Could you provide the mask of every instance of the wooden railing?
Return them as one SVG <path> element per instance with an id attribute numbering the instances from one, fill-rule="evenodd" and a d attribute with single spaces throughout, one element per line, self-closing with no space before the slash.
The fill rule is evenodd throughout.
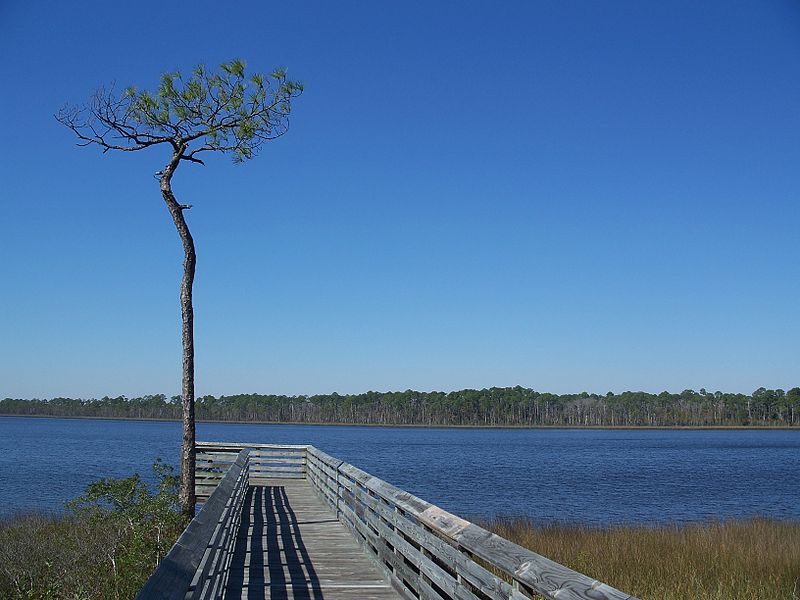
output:
<path id="1" fill-rule="evenodd" d="M 309 445 L 307 452 L 307 479 L 371 554 L 395 587 L 409 599 L 430 600 L 524 600 L 541 597 L 557 600 L 636 600 L 634 597 L 559 564 L 477 526 Z M 491 572 L 492 567 L 507 577 L 507 581 Z"/>
<path id="2" fill-rule="evenodd" d="M 216 482 L 216 486 L 198 513 L 184 531 L 137 596 L 135 600 L 192 600 L 222 599 L 228 578 L 228 571 L 241 518 L 242 506 L 248 489 L 249 449 L 242 449 L 236 453 L 233 460 L 227 463 Z"/>
<path id="3" fill-rule="evenodd" d="M 305 477 L 306 453 L 307 445 L 244 444 L 211 442 L 197 442 L 196 450 L 195 490 L 198 502 L 204 502 L 213 491 L 229 467 L 236 459 L 241 450 L 247 448 L 249 452 L 249 477 L 250 485 L 263 485 L 266 478 L 300 479 Z"/>

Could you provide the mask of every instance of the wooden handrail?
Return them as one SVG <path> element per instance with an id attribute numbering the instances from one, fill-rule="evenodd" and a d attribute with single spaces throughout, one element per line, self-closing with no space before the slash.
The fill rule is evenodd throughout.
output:
<path id="1" fill-rule="evenodd" d="M 638 600 L 632 596 L 535 553 L 454 515 L 341 460 L 331 457 L 310 445 L 307 458 L 309 480 L 377 560 L 395 586 L 407 590 L 422 600 L 446 598 L 472 600 L 486 597 L 496 600 L 521 600 L 541 596 L 556 600 Z M 506 575 L 513 583 L 509 584 L 485 568 L 493 567 Z"/>
<path id="2" fill-rule="evenodd" d="M 231 462 L 211 495 L 138 594 L 135 600 L 173 600 L 218 598 L 222 596 L 227 579 L 227 572 L 241 517 L 241 510 L 248 487 L 249 455 L 251 450 L 243 449 L 237 453 L 236 459 Z"/>

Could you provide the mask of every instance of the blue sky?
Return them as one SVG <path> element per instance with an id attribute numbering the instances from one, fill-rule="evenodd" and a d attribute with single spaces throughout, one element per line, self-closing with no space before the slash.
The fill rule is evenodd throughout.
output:
<path id="1" fill-rule="evenodd" d="M 98 86 L 111 82 L 153 89 L 161 72 L 241 58 L 256 72 L 282 65 L 307 88 L 295 105 L 290 132 L 242 167 L 223 157 L 181 167 L 173 182 L 179 201 L 195 204 L 188 216 L 199 252 L 195 296 L 198 393 L 312 393 L 521 385 L 552 392 L 706 389 L 749 392 L 759 386 L 789 388 L 800 384 L 800 248 L 798 244 L 800 145 L 800 6 L 790 1 L 709 2 L 242 2 L 225 14 L 216 2 L 169 3 L 139 2 L 131 13 L 118 3 L 4 2 L 0 7 L 3 144 L 0 150 L 0 397 L 96 396 L 178 392 L 180 361 L 178 287 L 182 257 L 180 244 L 152 174 L 166 163 L 165 149 L 118 156 L 75 146 L 71 134 L 52 119 L 61 104 L 84 102 Z"/>

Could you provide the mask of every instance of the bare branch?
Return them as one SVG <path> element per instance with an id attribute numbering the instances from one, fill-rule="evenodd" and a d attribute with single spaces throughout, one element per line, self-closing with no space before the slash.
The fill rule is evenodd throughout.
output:
<path id="1" fill-rule="evenodd" d="M 188 154 L 181 154 L 180 157 L 181 159 L 200 164 L 204 166 L 205 166 L 205 164 L 203 160 L 194 157 L 194 154 L 200 150 L 196 150 Z"/>
<path id="2" fill-rule="evenodd" d="M 137 131 L 133 125 L 129 123 L 129 117 L 123 101 L 114 99 L 113 91 L 107 92 L 99 89 L 89 105 L 83 108 L 73 107 L 64 107 L 54 117 L 73 132 L 79 140 L 78 146 L 99 145 L 105 152 L 109 150 L 132 151 L 140 150 L 156 144 L 168 142 L 170 138 L 163 136 L 158 136 L 148 132 Z M 127 143 L 119 143 L 113 140 L 120 140 Z"/>

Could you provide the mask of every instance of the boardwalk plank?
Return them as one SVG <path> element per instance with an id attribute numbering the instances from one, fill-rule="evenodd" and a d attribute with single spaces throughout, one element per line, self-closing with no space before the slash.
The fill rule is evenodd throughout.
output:
<path id="1" fill-rule="evenodd" d="M 335 517 L 330 509 L 305 480 L 289 479 L 266 480 L 266 485 L 250 487 L 242 511 L 242 520 L 233 553 L 225 599 L 272 600 L 400 600 L 400 596 L 385 579 L 351 534 Z"/>

